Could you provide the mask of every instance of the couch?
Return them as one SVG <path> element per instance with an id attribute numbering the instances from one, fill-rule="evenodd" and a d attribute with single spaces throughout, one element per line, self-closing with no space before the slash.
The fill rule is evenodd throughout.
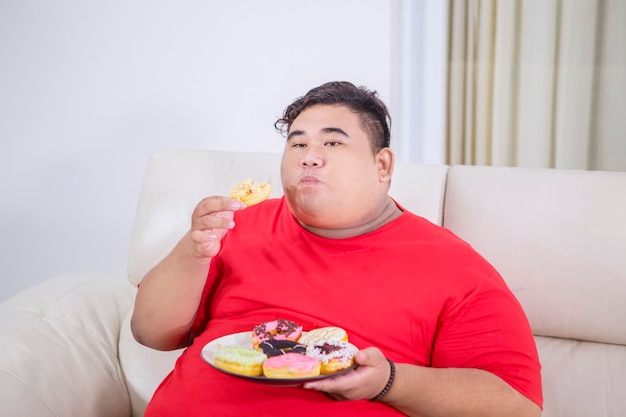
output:
<path id="1" fill-rule="evenodd" d="M 472 166 L 439 166 L 397 163 L 390 194 L 406 208 L 453 231 L 472 245 L 498 269 L 523 306 L 531 322 L 543 368 L 544 417 L 626 417 L 626 173 Z M 144 274 L 166 254 L 189 227 L 190 213 L 203 196 L 228 193 L 231 186 L 247 177 L 273 184 L 273 197 L 281 195 L 278 154 L 164 150 L 154 153 L 148 165 L 138 204 L 128 263 L 128 277 L 97 274 L 70 274 L 52 278 L 0 304 L 0 416 L 140 416 L 158 384 L 171 369 L 181 351 L 158 352 L 136 344 L 128 328 L 136 286 Z"/>

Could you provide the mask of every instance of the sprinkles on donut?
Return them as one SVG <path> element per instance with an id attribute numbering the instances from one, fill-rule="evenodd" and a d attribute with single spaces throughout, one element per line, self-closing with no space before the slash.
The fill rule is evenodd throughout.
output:
<path id="1" fill-rule="evenodd" d="M 307 347 L 306 355 L 317 359 L 321 361 L 321 374 L 330 374 L 348 368 L 354 364 L 354 355 L 358 352 L 358 348 L 352 344 L 348 342 L 329 340 L 319 342 Z"/>
<path id="2" fill-rule="evenodd" d="M 261 323 L 255 326 L 252 333 L 252 343 L 254 348 L 258 350 L 260 343 L 269 340 L 286 340 L 297 341 L 300 337 L 302 333 L 302 326 L 293 321 L 285 319 L 276 319 L 278 320 L 269 321 Z"/>

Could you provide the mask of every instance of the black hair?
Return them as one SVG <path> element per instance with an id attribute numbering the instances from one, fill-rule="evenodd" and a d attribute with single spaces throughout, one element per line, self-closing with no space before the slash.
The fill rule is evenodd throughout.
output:
<path id="1" fill-rule="evenodd" d="M 390 146 L 390 134 L 391 118 L 385 104 L 379 97 L 377 91 L 372 91 L 362 86 L 358 87 L 349 82 L 341 82 L 337 81 L 323 84 L 310 90 L 303 96 L 297 99 L 285 109 L 282 117 L 276 121 L 275 128 L 284 135 L 288 134 L 291 125 L 301 112 L 310 107 L 318 104 L 344 106 L 359 115 L 363 127 L 369 137 L 374 154 L 382 149 Z"/>

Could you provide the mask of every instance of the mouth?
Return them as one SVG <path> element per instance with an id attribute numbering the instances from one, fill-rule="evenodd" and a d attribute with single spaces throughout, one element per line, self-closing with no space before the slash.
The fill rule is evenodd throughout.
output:
<path id="1" fill-rule="evenodd" d="M 315 185 L 321 183 L 320 179 L 314 176 L 307 175 L 302 177 L 299 182 L 303 185 Z"/>

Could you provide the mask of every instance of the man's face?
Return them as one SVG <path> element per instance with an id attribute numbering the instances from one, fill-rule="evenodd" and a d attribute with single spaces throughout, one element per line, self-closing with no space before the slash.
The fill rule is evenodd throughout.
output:
<path id="1" fill-rule="evenodd" d="M 301 223 L 318 228 L 331 229 L 344 229 L 358 227 L 375 217 L 386 200 L 390 173 L 380 160 L 379 154 L 391 152 L 388 148 L 374 156 L 367 133 L 363 129 L 358 115 L 345 106 L 329 105 L 315 105 L 304 110 L 293 122 L 289 130 L 281 165 L 281 176 L 286 200 L 291 210 Z"/>

